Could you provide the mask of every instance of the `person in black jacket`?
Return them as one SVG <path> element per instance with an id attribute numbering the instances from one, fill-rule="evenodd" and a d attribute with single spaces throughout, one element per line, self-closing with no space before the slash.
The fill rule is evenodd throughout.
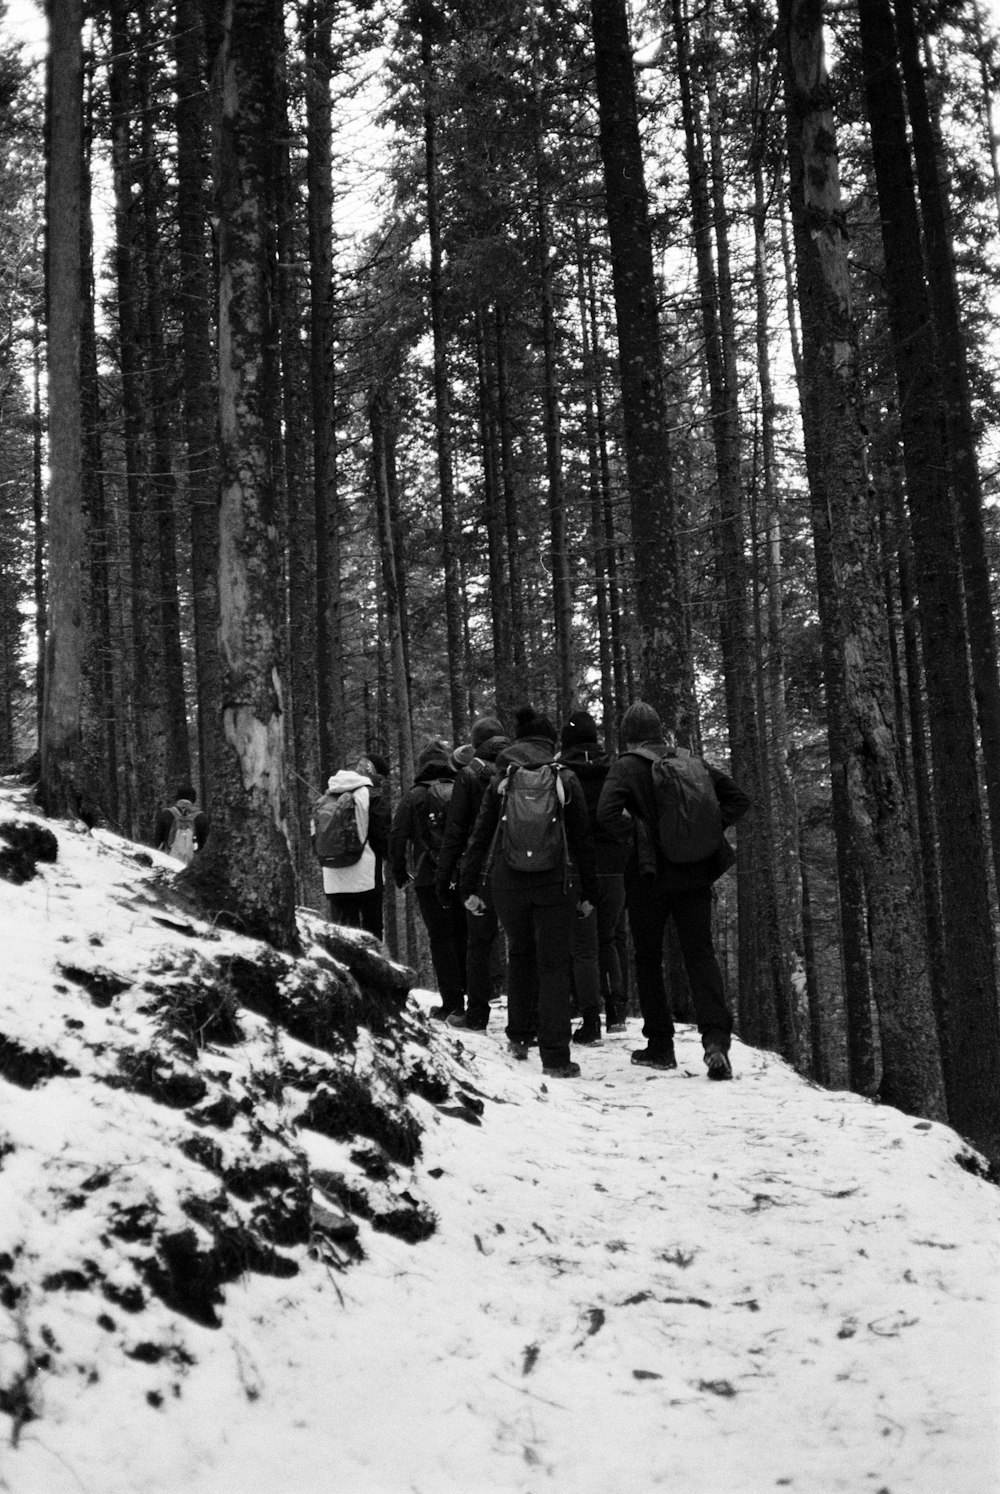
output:
<path id="1" fill-rule="evenodd" d="M 583 1021 L 573 1034 L 575 1044 L 600 1043 L 602 993 L 606 1009 L 607 1031 L 624 1031 L 625 1000 L 623 978 L 615 935 L 625 902 L 624 873 L 630 846 L 603 833 L 596 820 L 601 792 L 611 764 L 598 738 L 597 724 L 586 710 L 573 712 L 561 728 L 559 760 L 572 770 L 581 783 L 594 837 L 598 891 L 594 919 L 579 921 L 574 930 L 571 950 L 577 1001 Z"/>
<path id="2" fill-rule="evenodd" d="M 675 1068 L 674 1029 L 663 976 L 663 938 L 667 916 L 673 917 L 689 981 L 710 1079 L 732 1078 L 729 1056 L 732 1021 L 712 937 L 712 883 L 732 865 L 736 856 L 722 834 L 717 849 L 703 860 L 684 864 L 670 863 L 659 849 L 657 827 L 659 819 L 653 784 L 651 759 L 636 754 L 639 747 L 665 754 L 670 744 L 657 712 L 645 702 L 637 701 L 625 712 L 620 729 L 625 751 L 613 766 L 604 785 L 598 807 L 598 824 L 602 832 L 625 843 L 636 832 L 636 855 L 630 860 L 625 879 L 628 914 L 635 950 L 637 985 L 647 1047 L 632 1054 L 632 1063 L 659 1069 Z M 736 823 L 752 805 L 748 797 L 726 773 L 705 763 L 720 807 L 723 829 Z"/>
<path id="3" fill-rule="evenodd" d="M 574 918 L 592 916 L 597 893 L 593 840 L 581 784 L 571 770 L 559 769 L 565 797 L 560 813 L 565 833 L 565 852 L 556 865 L 537 871 L 514 869 L 505 859 L 502 817 L 510 813 L 508 796 L 516 791 L 516 773 L 553 762 L 556 731 L 547 719 L 526 706 L 518 712 L 515 741 L 497 756 L 497 774 L 486 791 L 460 870 L 460 894 L 469 912 L 482 916 L 488 891 L 508 940 L 508 1039 L 515 1058 L 527 1058 L 537 1016 L 538 1045 L 545 1075 L 572 1078 L 580 1074 L 579 1065 L 570 1061 L 570 941 Z"/>
<path id="4" fill-rule="evenodd" d="M 448 810 L 441 847 L 437 857 L 435 891 L 441 906 L 448 908 L 457 898 L 458 867 L 476 819 L 485 790 L 493 775 L 497 753 L 508 743 L 498 718 L 483 716 L 474 721 L 471 734 L 471 753 L 467 762 L 459 768 Z M 475 916 L 463 909 L 466 920 L 466 973 L 467 1011 L 452 1013 L 447 1019 L 450 1026 L 484 1032 L 488 1026 L 492 988 L 491 962 L 498 931 L 496 912 L 489 903 L 481 915 Z"/>
<path id="5" fill-rule="evenodd" d="M 430 790 L 435 782 L 453 785 L 456 773 L 449 748 L 434 740 L 419 754 L 413 786 L 400 799 L 393 817 L 389 840 L 389 863 L 396 886 L 402 888 L 412 882 L 429 941 L 431 958 L 441 997 L 441 1005 L 431 1009 L 431 1016 L 444 1020 L 452 1014 L 464 1012 L 466 933 L 464 913 L 458 901 L 443 908 L 435 893 L 436 861 L 440 840 L 435 846 L 431 832 L 431 822 L 441 811 L 440 804 L 435 811 Z M 414 867 L 411 874 L 408 856 Z"/>

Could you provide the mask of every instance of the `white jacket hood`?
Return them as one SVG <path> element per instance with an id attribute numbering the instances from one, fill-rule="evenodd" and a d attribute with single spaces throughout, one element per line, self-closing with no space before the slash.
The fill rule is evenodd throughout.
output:
<path id="1" fill-rule="evenodd" d="M 342 769 L 328 779 L 327 791 L 337 793 L 355 790 L 361 788 L 372 788 L 373 784 L 371 779 L 351 769 Z"/>

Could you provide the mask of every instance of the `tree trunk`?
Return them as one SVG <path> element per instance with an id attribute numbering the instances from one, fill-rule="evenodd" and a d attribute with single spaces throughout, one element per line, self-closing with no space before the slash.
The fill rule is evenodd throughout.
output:
<path id="1" fill-rule="evenodd" d="M 451 402 L 444 309 L 443 266 L 438 190 L 437 128 L 435 95 L 436 83 L 430 27 L 432 22 L 425 10 L 421 11 L 421 58 L 424 74 L 424 137 L 426 169 L 427 225 L 430 251 L 429 292 L 433 344 L 436 429 L 441 516 L 445 611 L 452 737 L 457 742 L 464 740 L 466 721 L 466 700 L 460 578 L 458 562 L 458 532 L 454 486 Z"/>
<path id="2" fill-rule="evenodd" d="M 1000 664 L 983 515 L 983 493 L 977 453 L 968 366 L 950 222 L 951 210 L 944 172 L 943 151 L 937 138 L 919 52 L 919 39 L 912 0 L 894 0 L 899 52 L 905 86 L 921 212 L 928 285 L 937 339 L 937 367 L 944 404 L 948 461 L 957 508 L 973 677 L 989 809 L 993 867 L 996 883 L 1000 888 Z M 985 1071 L 971 1085 L 982 1095 L 994 1085 Z M 995 1077 L 1000 1063 L 1000 1034 L 996 1035 L 995 1057 L 988 1061 L 988 1069 Z M 995 1046 L 977 1021 L 974 1042 Z M 973 1005 L 981 1020 L 988 1018 L 982 992 Z M 990 1031 L 997 1032 L 996 1002 L 994 998 Z"/>
<path id="3" fill-rule="evenodd" d="M 223 767 L 208 845 L 186 874 L 204 898 L 245 932 L 287 949 L 296 949 L 295 890 L 287 827 L 284 751 L 286 640 L 280 537 L 277 528 L 275 463 L 280 405 L 272 290 L 275 268 L 273 229 L 277 214 L 275 144 L 280 122 L 274 61 L 283 48 L 280 0 L 225 0 L 215 68 L 218 152 L 215 173 L 219 244 L 219 376 L 222 473 L 219 584 L 223 687 L 223 731 L 230 751 Z"/>
<path id="4" fill-rule="evenodd" d="M 613 273 L 627 470 L 635 563 L 635 598 L 641 657 L 641 691 L 671 729 L 678 728 L 682 737 L 689 733 L 680 683 L 684 677 L 684 625 L 680 594 L 675 507 L 655 278 L 631 49 L 625 0 L 591 0 L 600 134 Z"/>
<path id="5" fill-rule="evenodd" d="M 507 329 L 505 314 L 497 306 L 494 318 L 496 345 L 497 414 L 500 439 L 504 524 L 507 558 L 508 592 L 514 675 L 523 682 L 525 678 L 526 662 L 525 640 L 526 636 L 524 602 L 520 556 L 521 543 L 509 393 L 507 349 Z"/>
<path id="6" fill-rule="evenodd" d="M 142 238 L 146 299 L 143 319 L 148 373 L 152 464 L 147 488 L 155 512 L 153 527 L 159 654 L 163 662 L 163 700 L 165 783 L 169 795 L 191 779 L 191 759 L 182 650 L 177 556 L 176 491 L 171 433 L 174 400 L 163 331 L 162 247 L 158 214 L 162 211 L 163 179 L 154 127 L 154 112 L 150 86 L 154 50 L 147 12 L 140 8 L 139 57 L 138 69 L 142 174 Z"/>
<path id="7" fill-rule="evenodd" d="M 490 581 L 489 592 L 491 630 L 493 643 L 493 678 L 497 707 L 504 719 L 510 719 L 516 706 L 516 688 L 512 649 L 510 609 L 506 597 L 503 513 L 498 468 L 498 423 L 484 307 L 479 306 L 476 312 L 475 322 L 481 445 L 484 480 L 484 521 L 487 544 L 487 561 Z"/>
<path id="8" fill-rule="evenodd" d="M 177 174 L 183 391 L 184 463 L 189 514 L 197 708 L 197 735 L 202 805 L 211 811 L 225 750 L 221 727 L 222 686 L 218 630 L 219 474 L 217 422 L 218 402 L 212 347 L 213 306 L 207 226 L 205 143 L 209 126 L 208 99 L 204 81 L 205 39 L 197 0 L 177 0 L 175 19 Z"/>
<path id="9" fill-rule="evenodd" d="M 332 115 L 330 91 L 332 74 L 332 34 L 335 0 L 310 0 L 305 17 L 307 71 L 306 88 L 308 139 L 307 165 L 310 281 L 310 331 L 319 644 L 316 664 L 321 759 L 330 773 L 342 765 L 345 721 L 344 652 L 341 592 L 341 550 L 336 438 L 336 365 L 333 260 Z"/>
<path id="10" fill-rule="evenodd" d="M 735 328 L 726 220 L 718 147 L 713 144 L 712 201 L 701 124 L 694 94 L 687 23 L 682 0 L 673 0 L 673 19 L 684 124 L 704 342 L 719 511 L 716 538 L 716 560 L 721 588 L 721 639 L 732 770 L 755 804 L 756 812 L 741 827 L 737 844 L 739 990 L 757 1021 L 744 1020 L 740 1029 L 748 1041 L 779 1049 L 790 1062 L 796 1058 L 796 1039 L 787 950 L 782 946 L 773 858 L 773 824 L 755 701 L 745 542 L 746 523 L 742 485 Z M 713 224 L 716 247 L 715 269 L 712 256 Z"/>
<path id="11" fill-rule="evenodd" d="M 46 814 L 93 819 L 98 799 L 88 777 L 83 728 L 83 681 L 88 652 L 88 611 L 86 605 L 87 532 L 83 509 L 81 464 L 82 442 L 80 347 L 82 312 L 81 257 L 82 79 L 82 7 L 78 0 L 58 0 L 49 8 L 50 38 L 48 89 L 48 132 L 46 293 L 48 338 L 49 478 L 49 563 L 44 706 L 42 723 L 39 801 Z"/>
<path id="12" fill-rule="evenodd" d="M 319 695 L 327 671 L 322 661 L 329 657 L 320 646 L 319 605 L 317 570 L 318 516 L 324 505 L 324 485 L 313 480 L 317 462 L 310 463 L 307 417 L 310 385 L 308 359 L 302 337 L 304 318 L 300 290 L 296 200 L 288 142 L 291 138 L 286 77 L 282 77 L 281 111 L 283 119 L 279 149 L 279 190 L 282 205 L 277 228 L 278 268 L 276 298 L 281 366 L 284 490 L 287 516 L 286 533 L 289 630 L 294 644 L 290 651 L 290 719 L 287 745 L 292 753 L 289 796 L 294 808 L 292 837 L 300 902 L 325 913 L 321 867 L 311 848 L 310 826 L 313 803 L 325 787 L 320 746 Z M 313 378 L 317 372 L 317 344 L 333 358 L 332 338 L 312 322 Z M 318 147 L 329 155 L 329 133 L 316 139 L 309 129 L 308 154 Z M 307 96 L 323 84 L 323 68 L 318 77 L 307 76 Z M 332 373 L 326 374 L 330 382 L 329 440 L 333 445 Z M 314 211 L 313 188 L 309 188 L 310 222 Z M 327 239 L 324 262 L 329 270 L 330 245 Z M 314 453 L 321 446 L 314 427 Z M 307 30 L 306 49 L 308 58 L 312 44 Z M 325 73 L 325 89 L 329 94 L 329 72 Z M 339 708 L 343 720 L 342 679 Z M 336 500 L 336 472 L 331 486 Z M 315 412 L 315 387 L 310 391 Z"/>
<path id="13" fill-rule="evenodd" d="M 544 416 L 555 653 L 554 668 L 558 717 L 569 715 L 575 701 L 575 684 L 571 654 L 572 632 L 572 599 L 568 558 L 556 340 L 556 323 L 552 263 L 552 246 L 546 185 L 546 164 L 543 143 L 545 125 L 539 71 L 537 28 L 534 5 L 528 11 L 532 42 L 532 77 L 533 105 L 531 119 L 535 197 L 536 250 L 538 267 L 544 367 Z"/>
<path id="14" fill-rule="evenodd" d="M 994 1096 L 991 1125 L 1000 1137 L 1000 1035 L 996 1028 L 997 997 L 987 851 L 980 793 L 975 716 L 971 697 L 963 589 L 950 501 L 935 336 L 923 272 L 920 228 L 910 166 L 904 104 L 889 0 L 868 0 L 860 15 L 865 86 L 882 228 L 890 326 L 899 396 L 904 461 L 915 567 L 940 859 L 944 943 L 945 1015 L 943 1058 L 950 1115 L 962 1114 L 970 1078 L 954 1053 L 956 1042 L 972 1058 L 960 1035 L 970 1019 L 976 1022 L 976 1046 L 990 1047 L 987 1024 L 993 1014 L 993 1065 L 983 1055 L 973 1059 L 972 1085 Z"/>
<path id="15" fill-rule="evenodd" d="M 873 564 L 877 551 L 859 397 L 835 136 L 823 50 L 821 0 L 779 0 L 779 43 L 785 80 L 794 231 L 803 345 L 803 419 L 816 551 L 838 852 L 842 879 L 855 857 L 864 876 L 869 918 L 872 985 L 880 1017 L 883 1099 L 911 1112 L 943 1119 L 945 1107 L 909 818 L 901 778 L 883 609 Z"/>
<path id="16" fill-rule="evenodd" d="M 124 478 L 127 495 L 130 571 L 131 653 L 131 694 L 134 705 L 135 824 L 130 828 L 139 838 L 150 840 L 158 808 L 176 792 L 177 784 L 169 779 L 162 640 L 158 602 L 159 582 L 156 561 L 155 511 L 143 478 L 150 457 L 143 444 L 144 417 L 149 405 L 140 347 L 141 322 L 140 285 L 137 270 L 136 180 L 133 166 L 139 157 L 130 133 L 134 112 L 131 76 L 133 53 L 128 0 L 112 0 L 110 7 L 112 53 L 110 87 L 115 214 L 115 262 L 122 399 Z"/>

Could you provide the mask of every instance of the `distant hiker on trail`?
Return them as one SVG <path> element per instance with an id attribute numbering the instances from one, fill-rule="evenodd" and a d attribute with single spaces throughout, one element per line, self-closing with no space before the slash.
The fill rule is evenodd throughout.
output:
<path id="1" fill-rule="evenodd" d="M 371 779 L 373 787 L 371 797 L 372 809 L 378 823 L 386 832 L 377 836 L 378 845 L 373 845 L 376 857 L 376 873 L 375 890 L 379 896 L 372 898 L 370 930 L 382 941 L 384 935 L 384 863 L 388 847 L 388 827 L 391 821 L 390 780 L 390 766 L 387 760 L 377 753 L 371 752 L 359 758 L 355 765 L 355 771 Z"/>
<path id="2" fill-rule="evenodd" d="M 553 763 L 556 731 L 548 719 L 526 706 L 518 711 L 515 741 L 497 756 L 497 774 L 487 789 L 460 870 L 460 894 L 468 911 L 484 917 L 488 900 L 493 903 L 508 940 L 508 1041 L 514 1057 L 525 1060 L 536 1033 L 544 1074 L 553 1077 L 577 1077 L 581 1067 L 570 1059 L 570 940 L 575 919 L 592 915 L 597 893 L 593 841 L 583 790 L 574 773 Z"/>
<path id="3" fill-rule="evenodd" d="M 576 921 L 571 946 L 575 990 L 582 1021 L 572 1036 L 576 1044 L 600 1043 L 602 998 L 605 1005 L 608 1031 L 624 1031 L 625 993 L 615 934 L 625 903 L 624 873 L 630 849 L 628 843 L 612 839 L 597 826 L 597 806 L 611 764 L 598 739 L 597 725 L 586 710 L 573 712 L 561 728 L 559 761 L 574 772 L 582 787 L 594 838 L 597 878 L 596 918 Z"/>
<path id="4" fill-rule="evenodd" d="M 447 813 L 441 846 L 437 858 L 435 890 L 439 903 L 446 908 L 459 902 L 457 884 L 459 864 L 469 839 L 487 786 L 493 777 L 496 754 L 509 743 L 502 733 L 502 724 L 496 717 L 482 716 L 474 722 L 471 734 L 471 753 L 468 761 L 459 768 Z M 467 1011 L 453 1013 L 447 1018 L 449 1025 L 474 1031 L 485 1031 L 488 1025 L 492 987 L 492 960 L 498 932 L 496 912 L 489 905 L 484 914 L 477 917 L 463 909 L 461 913 L 467 924 L 466 961 Z"/>
<path id="5" fill-rule="evenodd" d="M 210 823 L 208 815 L 197 808 L 195 791 L 191 783 L 185 782 L 178 787 L 174 803 L 161 809 L 157 817 L 154 833 L 154 843 L 157 849 L 165 852 L 186 864 L 190 863 L 196 852 L 202 848 L 208 838 Z"/>
<path id="6" fill-rule="evenodd" d="M 379 862 L 387 853 L 389 822 L 388 802 L 367 773 L 342 768 L 328 780 L 327 792 L 314 803 L 311 828 L 313 848 L 321 864 L 331 923 L 363 929 L 381 939 L 383 923 L 383 901 Z"/>
<path id="7" fill-rule="evenodd" d="M 751 801 L 730 776 L 674 745 L 654 708 L 638 700 L 624 713 L 620 735 L 626 749 L 610 770 L 598 805 L 598 825 L 603 833 L 624 843 L 636 834 L 636 850 L 627 868 L 625 882 L 629 922 L 635 949 L 636 979 L 647 1047 L 632 1054 L 632 1063 L 659 1069 L 676 1068 L 673 1022 L 663 975 L 663 939 L 667 916 L 673 917 L 690 986 L 710 1079 L 724 1080 L 733 1077 L 729 1056 L 732 1021 L 712 940 L 712 883 L 732 865 L 736 857 L 722 832 L 749 811 Z"/>
<path id="8" fill-rule="evenodd" d="M 392 822 L 389 847 L 389 864 L 395 883 L 400 889 L 412 883 L 429 941 L 431 958 L 442 1004 L 431 1009 L 431 1016 L 444 1020 L 465 1011 L 466 924 L 463 910 L 457 899 L 449 906 L 441 905 L 434 887 L 447 814 L 456 781 L 456 769 L 450 749 L 438 740 L 426 745 L 417 759 L 415 782 L 399 801 Z"/>

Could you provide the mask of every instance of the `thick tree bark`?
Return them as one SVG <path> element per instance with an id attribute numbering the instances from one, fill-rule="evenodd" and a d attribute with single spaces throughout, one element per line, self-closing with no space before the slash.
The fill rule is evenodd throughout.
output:
<path id="1" fill-rule="evenodd" d="M 429 292 L 434 364 L 434 384 L 444 583 L 444 593 L 452 738 L 457 742 L 464 740 L 466 721 L 466 699 L 457 516 L 454 486 L 451 402 L 444 301 L 443 264 L 439 202 L 436 102 L 435 97 L 436 83 L 429 7 L 420 7 L 421 60 L 424 76 L 424 138 L 426 173 L 427 222 L 430 255 Z"/>
<path id="2" fill-rule="evenodd" d="M 930 296 L 925 296 L 920 234 L 906 144 L 906 124 L 888 0 L 871 0 L 862 17 L 866 86 L 882 218 L 892 332 L 900 394 L 903 443 L 920 614 L 940 855 L 946 977 L 944 1055 L 949 1114 L 953 1124 L 995 1156 L 1000 1152 L 1000 1018 L 974 725 L 969 701 L 966 641 L 970 641 L 992 826 L 994 867 L 1000 871 L 1000 696 L 993 611 L 983 533 L 981 488 L 972 428 L 966 360 L 955 287 L 947 204 L 936 162 L 910 4 L 898 0 L 896 10 L 921 195 Z M 957 494 L 969 628 L 967 635 L 946 476 L 951 471 Z"/>
<path id="3" fill-rule="evenodd" d="M 158 154 L 150 83 L 154 44 L 147 12 L 140 10 L 138 81 L 139 85 L 142 212 L 141 236 L 143 268 L 146 290 L 143 326 L 148 371 L 151 468 L 147 486 L 153 506 L 154 567 L 157 578 L 158 651 L 163 661 L 163 695 L 165 791 L 169 797 L 192 777 L 182 650 L 177 550 L 177 486 L 174 473 L 171 425 L 174 407 L 163 328 L 162 247 L 158 215 L 163 198 L 163 176 Z"/>
<path id="4" fill-rule="evenodd" d="M 638 124 L 637 100 L 625 0 L 591 0 L 601 147 L 613 271 L 626 456 L 635 565 L 635 597 L 640 646 L 640 684 L 643 696 L 658 710 L 666 723 L 686 737 L 691 729 L 683 698 L 684 660 L 684 624 L 680 593 L 676 522 L 664 376 L 647 197 Z"/>
<path id="5" fill-rule="evenodd" d="M 160 624 L 155 513 L 144 478 L 150 456 L 143 439 L 149 401 L 141 351 L 142 306 L 137 248 L 139 242 L 135 166 L 140 156 L 131 136 L 135 111 L 132 82 L 133 51 L 128 0 L 112 0 L 110 7 L 112 54 L 110 84 L 112 151 L 115 204 L 115 267 L 123 432 L 124 482 L 127 499 L 130 572 L 131 667 L 134 749 L 129 755 L 135 818 L 133 833 L 146 841 L 152 836 L 157 810 L 177 789 L 168 776 L 168 734 L 165 704 L 164 664 Z"/>
<path id="6" fill-rule="evenodd" d="M 83 685 L 89 645 L 86 597 L 87 532 L 82 500 L 81 333 L 82 309 L 81 262 L 82 70 L 82 7 L 78 0 L 59 0 L 50 7 L 50 45 L 48 91 L 49 144 L 46 204 L 46 288 L 48 336 L 49 480 L 49 562 L 45 678 L 38 799 L 46 814 L 94 819 L 98 798 L 88 777 L 83 724 Z"/>
<path id="7" fill-rule="evenodd" d="M 949 1112 L 953 1118 L 964 1112 L 969 1076 L 952 1052 L 969 1020 L 976 1022 L 978 1047 L 993 1048 L 993 1066 L 984 1054 L 975 1060 L 980 1092 L 994 1094 L 991 1124 L 1000 1136 L 1000 1038 L 996 1026 L 997 997 L 987 851 L 980 792 L 975 715 L 971 695 L 963 587 L 949 493 L 936 342 L 923 268 L 920 226 L 915 199 L 890 0 L 868 0 L 859 13 L 866 96 L 882 228 L 890 326 L 899 397 L 904 463 L 915 567 L 940 860 L 944 947 L 944 1026 L 942 1045 Z"/>
<path id="8" fill-rule="evenodd" d="M 109 526 L 102 437 L 103 417 L 101 406 L 93 267 L 93 227 L 91 209 L 91 158 L 93 110 L 88 106 L 86 121 L 87 138 L 84 150 L 81 209 L 81 251 L 83 310 L 81 337 L 81 396 L 83 453 L 82 490 L 89 549 L 88 577 L 89 633 L 85 679 L 85 745 L 90 764 L 88 772 L 90 782 L 101 785 L 101 804 L 110 822 L 122 829 L 119 799 L 119 720 L 115 702 L 116 659 L 112 641 L 110 591 Z"/>
<path id="9" fill-rule="evenodd" d="M 308 152 L 307 157 L 310 284 L 310 337 L 316 533 L 317 610 L 319 622 L 317 678 L 321 759 L 331 773 L 343 764 L 345 719 L 345 673 L 341 591 L 341 525 L 336 440 L 336 352 L 333 268 L 332 109 L 330 91 L 333 68 L 332 32 L 336 7 L 332 0 L 310 0 L 305 17 Z"/>
<path id="10" fill-rule="evenodd" d="M 957 509 L 973 677 L 989 810 L 993 865 L 996 882 L 1000 887 L 1000 658 L 984 523 L 982 484 L 978 461 L 967 356 L 951 229 L 951 212 L 943 159 L 926 88 L 913 0 L 894 0 L 898 44 L 906 94 L 920 204 L 928 284 L 937 340 L 937 367 L 944 404 L 948 462 Z M 974 1087 L 988 1088 L 991 1082 L 984 1073 Z"/>
<path id="11" fill-rule="evenodd" d="M 310 831 L 312 805 L 324 786 L 320 742 L 318 686 L 323 677 L 317 582 L 318 514 L 324 501 L 314 477 L 315 462 L 310 462 L 308 421 L 309 359 L 301 337 L 304 320 L 300 290 L 297 202 L 288 142 L 292 139 L 287 80 L 283 73 L 280 108 L 283 121 L 278 149 L 278 188 L 281 205 L 277 227 L 278 268 L 276 290 L 276 306 L 281 367 L 283 480 L 286 514 L 288 616 L 291 641 L 289 673 L 291 697 L 286 745 L 291 751 L 289 798 L 293 807 L 291 830 L 300 902 L 321 911 L 326 910 L 320 865 L 311 848 Z M 315 140 L 310 128 L 307 152 L 317 147 L 329 157 L 329 132 Z M 333 350 L 314 322 L 312 343 L 314 372 L 318 337 L 332 359 Z M 310 77 L 306 88 L 329 87 L 329 73 L 320 68 L 318 77 Z M 324 262 L 329 270 L 330 245 L 327 240 Z M 341 678 L 340 709 L 343 721 L 343 683 Z M 312 222 L 313 193 L 310 189 L 310 218 Z M 311 46 L 307 29 L 307 58 Z"/>
<path id="12" fill-rule="evenodd" d="M 399 738 L 401 751 L 400 768 L 402 783 L 409 785 L 413 782 L 414 766 L 408 672 L 404 646 L 402 604 L 392 522 L 392 484 L 395 463 L 391 453 L 395 443 L 394 417 L 390 402 L 384 390 L 376 384 L 368 392 L 368 411 L 372 445 L 372 461 L 376 508 L 376 520 L 395 706 L 400 727 Z"/>
<path id="13" fill-rule="evenodd" d="M 274 61 L 283 48 L 280 0 L 224 0 L 215 72 L 217 158 L 215 168 L 219 245 L 219 378 L 222 469 L 219 578 L 223 732 L 229 748 L 215 801 L 212 832 L 205 849 L 185 874 L 208 902 L 246 931 L 282 948 L 297 949 L 294 878 L 288 837 L 284 753 L 286 630 L 275 467 L 280 403 L 272 286 L 275 269 L 276 178 L 274 144 L 280 123 Z"/>
<path id="14" fill-rule="evenodd" d="M 506 596 L 506 566 L 504 546 L 504 527 L 499 476 L 498 427 L 494 375 L 487 332 L 487 314 L 481 305 L 475 316 L 480 440 L 483 464 L 484 492 L 483 513 L 487 544 L 487 560 L 490 582 L 489 592 L 491 630 L 493 643 L 493 678 L 497 707 L 504 719 L 510 719 L 516 705 L 516 679 L 513 662 L 510 609 Z"/>
<path id="15" fill-rule="evenodd" d="M 741 1032 L 751 1042 L 777 1049 L 794 1062 L 797 1049 L 787 950 L 782 946 L 773 858 L 773 828 L 755 700 L 745 533 L 746 527 L 741 468 L 741 449 L 733 303 L 725 205 L 717 147 L 713 146 L 711 195 L 701 119 L 694 90 L 687 23 L 682 0 L 673 0 L 673 16 L 690 190 L 718 500 L 715 546 L 720 588 L 721 640 L 732 771 L 754 802 L 757 813 L 742 824 L 737 843 L 738 950 Z"/>
<path id="16" fill-rule="evenodd" d="M 779 0 L 779 43 L 785 81 L 797 274 L 803 338 L 803 418 L 817 560 L 836 830 L 842 875 L 855 858 L 864 876 L 869 918 L 872 986 L 880 1018 L 883 1099 L 911 1112 L 944 1118 L 945 1105 L 909 816 L 901 778 L 883 608 L 873 561 L 877 550 L 860 406 L 834 126 L 829 108 L 820 0 Z"/>
<path id="17" fill-rule="evenodd" d="M 214 311 L 210 272 L 207 205 L 205 187 L 209 108 L 204 76 L 206 44 L 197 0 L 177 0 L 175 19 L 177 174 L 183 393 L 183 457 L 189 513 L 197 711 L 197 733 L 202 805 L 211 811 L 225 750 L 221 727 L 221 666 L 218 631 L 219 467 L 217 423 L 218 401 L 212 346 Z"/>

